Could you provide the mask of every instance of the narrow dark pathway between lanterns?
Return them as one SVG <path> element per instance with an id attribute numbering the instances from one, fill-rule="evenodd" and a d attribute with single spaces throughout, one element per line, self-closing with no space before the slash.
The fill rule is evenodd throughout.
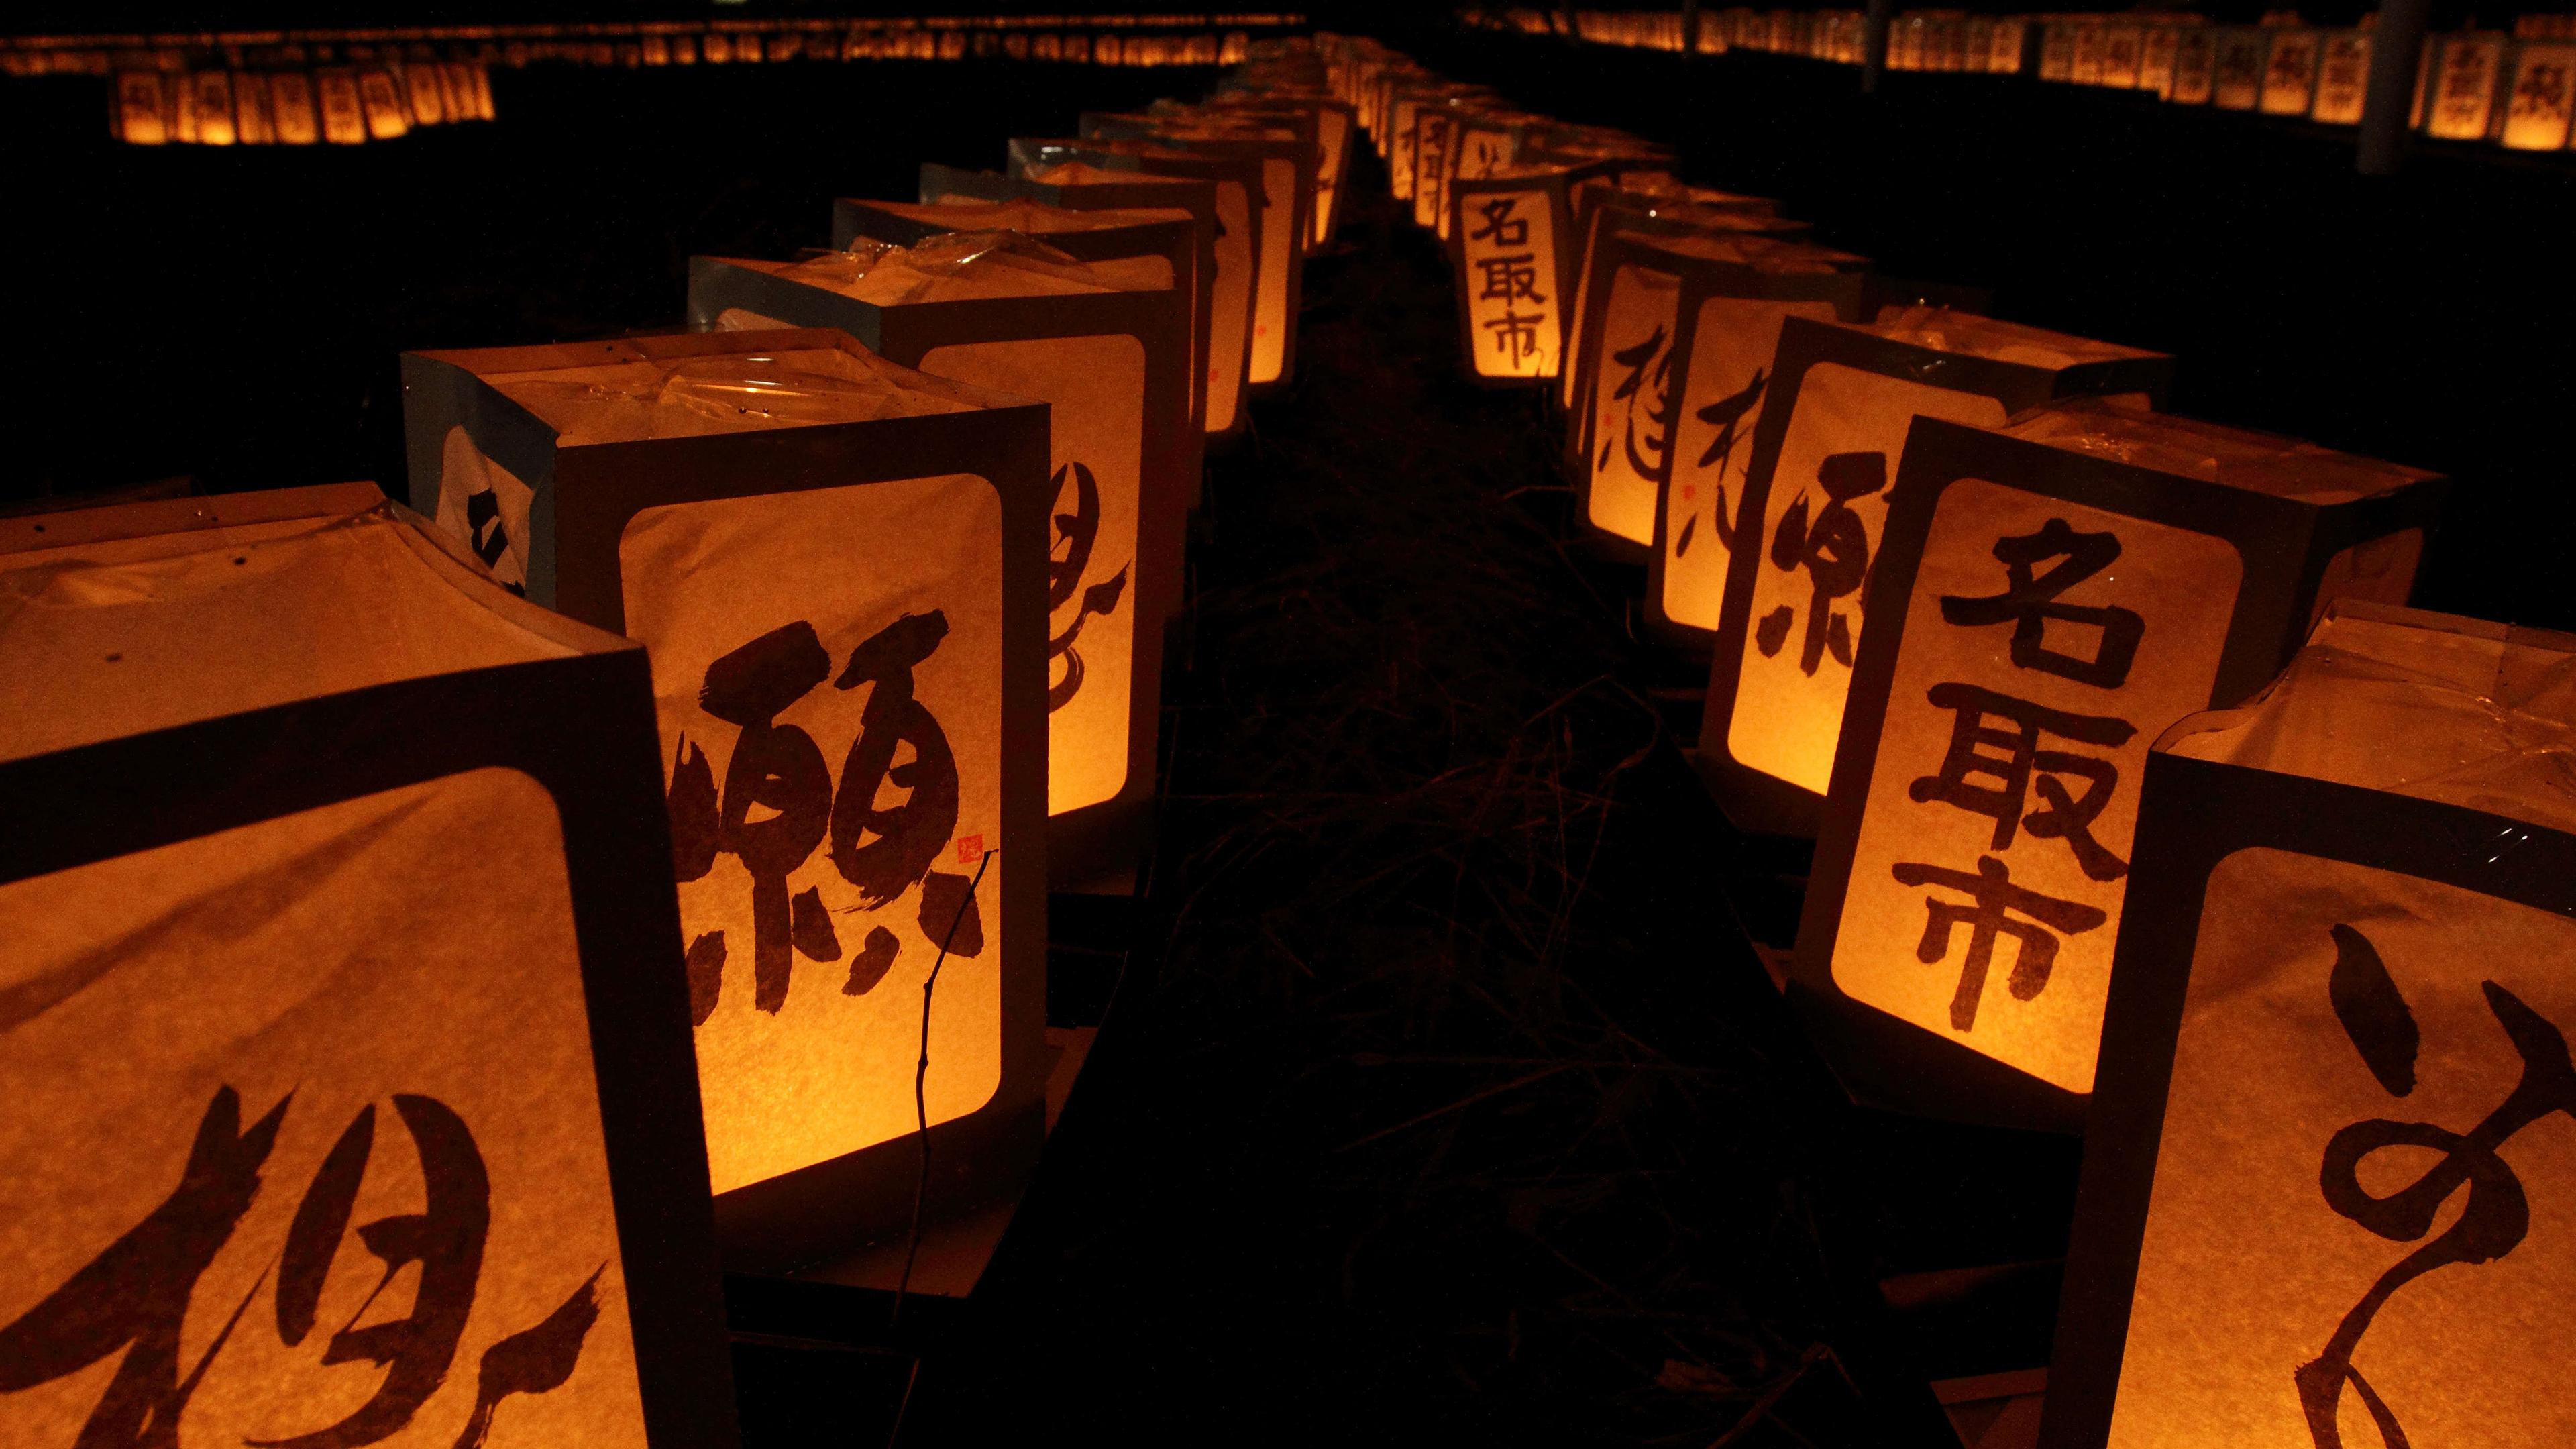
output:
<path id="1" fill-rule="evenodd" d="M 1131 1442 L 1711 1443 L 1884 1444 L 1889 1417 L 1939 1428 L 1919 1359 L 1883 1321 L 1875 1281 L 1886 1273 L 2060 1254 L 2074 1148 L 1874 1118 L 1847 1108 L 1791 1026 L 1742 925 L 1785 945 L 1802 867 L 1731 838 L 1683 762 L 1694 674 L 1629 637 L 1615 581 L 1570 553 L 1539 400 L 1461 382 L 1448 271 L 1428 242 L 1379 214 L 1344 233 L 1353 250 L 1310 263 L 1297 388 L 1260 409 L 1258 444 L 1211 466 L 1211 503 L 1193 547 L 1197 599 L 1167 687 L 1168 817 L 1136 960 L 1025 1207 L 956 1339 L 927 1355 L 901 1437 L 917 1445 L 1113 1430 Z"/>

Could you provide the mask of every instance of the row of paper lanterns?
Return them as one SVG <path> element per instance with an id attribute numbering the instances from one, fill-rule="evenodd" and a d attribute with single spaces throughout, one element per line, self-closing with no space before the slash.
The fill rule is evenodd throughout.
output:
<path id="1" fill-rule="evenodd" d="M 1302 258 L 1330 233 L 1352 118 L 1305 46 L 1258 51 L 1206 103 L 1083 115 L 1070 135 L 1014 139 L 996 172 L 924 165 L 917 200 L 837 202 L 834 248 L 793 260 L 693 257 L 684 334 L 402 356 L 409 509 L 362 483 L 0 517 L 0 673 L 21 684 L 0 719 L 0 903 L 13 927 L 0 967 L 1 1412 L 29 1443 L 153 1431 L 180 1440 L 724 1445 L 734 1437 L 716 1271 L 785 1272 L 1013 1198 L 1032 1173 L 1048 1121 L 1047 894 L 1132 894 L 1152 843 L 1163 625 L 1180 608 L 1183 541 L 1205 454 L 1244 433 L 1246 400 L 1292 382 Z M 120 1377 L 82 1371 L 125 1349 Z"/>
<path id="2" fill-rule="evenodd" d="M 1897 16 L 1889 26 L 1888 69 L 2036 75 L 2042 81 L 2148 93 L 2163 101 L 2350 126 L 2361 120 L 2373 32 L 2370 27 L 2325 28 L 2289 23 L 2225 27 L 2180 14 L 1984 16 L 1921 11 Z M 2492 143 L 2518 151 L 2558 151 L 2576 142 L 2576 35 L 2555 16 L 2526 16 L 2508 33 L 2474 29 L 2426 37 L 2408 127 L 2435 139 Z M 1854 9 L 1764 13 L 1738 9 L 1701 16 L 1698 50 L 1759 49 L 1856 66 L 1865 60 L 1866 15 Z M 1589 43 L 1680 52 L 1686 43 L 1678 12 L 1584 12 L 1575 12 L 1573 33 Z M 1562 33 L 1561 17 L 1537 11 L 1471 12 L 1470 21 L 1539 34 Z"/>
<path id="3" fill-rule="evenodd" d="M 2062 1446 L 2568 1443 L 2576 1406 L 2532 1392 L 2576 1318 L 2576 1080 L 2564 1034 L 2576 1019 L 2576 637 L 2405 609 L 2449 485 L 2435 474 L 2163 412 L 2174 358 L 1942 308 L 1810 238 L 1769 201 L 1680 183 L 1669 150 L 1634 136 L 1562 125 L 1364 41 L 1324 52 L 1415 220 L 1445 236 L 1459 286 L 1462 362 L 1485 385 L 1544 389 L 1564 422 L 1563 466 L 1589 543 L 1640 568 L 1644 627 L 1710 666 L 1705 718 L 1692 754 L 1708 790 L 1740 830 L 1817 842 L 1786 993 L 1856 1100 L 1955 1121 L 2086 1134 L 2085 1177 L 2040 1442 Z"/>
<path id="4" fill-rule="evenodd" d="M 429 60 L 306 70 L 131 70 L 113 74 L 109 120 L 111 135 L 130 144 L 264 145 L 355 144 L 399 138 L 417 127 L 496 118 L 487 68 L 478 63 Z"/>
<path id="5" fill-rule="evenodd" d="M 942 61 L 991 58 L 1136 66 L 1238 64 L 1251 39 L 1247 29 L 1206 29 L 1208 17 L 1045 17 L 1047 27 L 1033 30 L 1021 21 L 750 22 L 695 26 L 674 23 L 202 34 L 189 36 L 22 37 L 0 44 L 0 75 L 112 74 L 148 69 L 176 72 L 199 67 L 210 54 L 226 69 L 268 69 L 402 57 L 446 56 L 491 65 L 570 64 L 609 67 L 895 59 Z M 1295 17 L 1227 16 L 1216 21 L 1254 26 L 1294 24 Z M 1140 21 L 1154 33 L 1134 33 Z M 1203 28 L 1185 34 L 1185 21 Z"/>

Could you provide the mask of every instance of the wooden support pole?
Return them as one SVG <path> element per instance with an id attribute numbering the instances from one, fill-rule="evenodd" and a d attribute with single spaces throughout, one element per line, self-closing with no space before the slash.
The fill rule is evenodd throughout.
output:
<path id="1" fill-rule="evenodd" d="M 2357 169 L 2365 175 L 2390 175 L 2398 169 L 2413 102 L 2423 42 L 2429 20 L 2430 0 L 2382 0 L 2371 39 L 2370 69 L 2358 139 Z"/>
<path id="2" fill-rule="evenodd" d="M 1864 93 L 1874 93 L 1886 66 L 1893 13 L 1893 0 L 1869 0 L 1865 21 L 1863 67 L 1861 88 Z"/>

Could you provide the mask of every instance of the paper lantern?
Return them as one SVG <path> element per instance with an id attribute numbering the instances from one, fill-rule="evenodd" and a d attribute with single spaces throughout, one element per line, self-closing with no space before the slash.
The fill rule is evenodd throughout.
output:
<path id="1" fill-rule="evenodd" d="M 2272 27 L 2270 46 L 2260 90 L 2259 108 L 2264 114 L 2296 117 L 2308 115 L 2315 103 L 2316 81 L 2323 43 L 2322 32 L 2304 27 Z"/>
<path id="2" fill-rule="evenodd" d="M 1851 317 L 1857 314 L 1864 283 L 1860 273 L 1841 271 L 1818 251 L 1743 236 L 1612 234 L 1598 244 L 1587 289 L 1587 309 L 1579 319 L 1587 362 L 1568 442 L 1580 513 L 1596 545 L 1611 557 L 1644 564 L 1654 545 L 1660 494 L 1683 434 L 1682 413 L 1694 381 L 1705 391 L 1739 350 L 1737 338 L 1761 338 L 1740 345 L 1767 353 L 1777 318 L 1802 304 L 1817 315 Z M 1711 331 L 1696 378 L 1684 341 L 1704 325 Z"/>
<path id="3" fill-rule="evenodd" d="M 2220 110 L 2257 110 L 2270 52 L 2271 32 L 2261 26 L 2216 27 L 2213 44 L 2211 104 Z"/>
<path id="4" fill-rule="evenodd" d="M 0 519 L 0 579 L 13 608 L 0 633 L 0 668 L 32 689 L 0 721 L 0 897 L 12 934 L 0 975 L 0 1242 L 0 1381 L 12 1443 L 142 1443 L 732 1445 L 735 1434 L 694 1092 L 643 651 L 514 599 L 363 483 Z"/>
<path id="5" fill-rule="evenodd" d="M 1457 273 L 1462 352 L 1470 377 L 1482 385 L 1547 384 L 1558 376 L 1573 289 L 1571 185 L 1585 173 L 1578 167 L 1506 164 L 1481 177 L 1462 177 L 1452 184 L 1452 249 Z"/>
<path id="6" fill-rule="evenodd" d="M 1316 196 L 1310 219 L 1310 253 L 1330 243 L 1344 216 L 1345 190 L 1357 126 L 1356 107 L 1346 101 L 1305 95 L 1279 96 L 1257 94 L 1212 101 L 1213 106 L 1262 114 L 1285 110 L 1312 114 L 1317 152 Z"/>
<path id="7" fill-rule="evenodd" d="M 2516 44 L 2511 81 L 2500 139 L 2505 148 L 2521 150 L 2556 150 L 2565 148 L 2569 141 L 2571 106 L 2571 80 L 2576 80 L 2576 44 L 2564 41 L 2527 41 Z"/>
<path id="8" fill-rule="evenodd" d="M 1790 988 L 1820 1047 L 1856 1098 L 1901 1109 L 2006 1125 L 2074 1130 L 2092 1088 L 2105 990 L 2132 848 L 2140 767 L 2157 732 L 2190 712 L 2244 700 L 2283 665 L 2327 601 L 2339 596 L 2404 600 L 2442 491 L 2432 476 L 2288 441 L 2089 401 L 2043 407 L 1994 432 L 1924 417 L 1912 423 L 1866 594 L 1865 613 Z"/>
<path id="9" fill-rule="evenodd" d="M 1677 184 L 1647 188 L 1589 172 L 1570 183 L 1575 238 L 1572 299 L 1566 360 L 1561 372 L 1560 403 L 1570 411 L 1576 406 L 1576 390 L 1586 376 L 1581 319 L 1587 315 L 1598 245 L 1603 237 L 1623 231 L 1654 235 L 1681 235 L 1696 231 L 1720 231 L 1792 240 L 1812 230 L 1808 224 L 1774 217 L 1772 200 Z"/>
<path id="10" fill-rule="evenodd" d="M 1009 173 L 1016 179 L 1069 186 L 1094 180 L 1097 172 L 1166 176 L 1209 183 L 1214 188 L 1216 228 L 1211 251 L 1207 436 L 1227 444 L 1241 437 L 1250 420 L 1244 406 L 1249 384 L 1256 305 L 1261 296 L 1263 191 L 1259 161 L 1200 155 L 1162 145 L 1126 140 L 1013 138 L 1009 151 Z"/>
<path id="11" fill-rule="evenodd" d="M 2130 25 L 2111 25 L 2104 30 L 2101 84 L 2109 89 L 2137 89 L 2140 83 L 2145 35 L 2142 27 Z"/>
<path id="12" fill-rule="evenodd" d="M 2505 36 L 2490 32 L 2467 32 L 2427 39 L 2424 62 L 2430 71 L 2429 99 L 2422 122 L 2425 133 L 2438 139 L 2472 141 L 2487 139 L 2498 118 L 2497 92 L 2504 73 Z"/>
<path id="13" fill-rule="evenodd" d="M 1109 210 L 1182 214 L 1194 223 L 1188 249 L 1171 255 L 1171 263 L 1191 306 L 1192 416 L 1194 426 L 1207 433 L 1211 389 L 1221 380 L 1232 385 L 1223 391 L 1232 412 L 1242 389 L 1239 376 L 1221 375 L 1210 363 L 1217 218 L 1215 183 L 1070 163 L 1045 170 L 1046 181 L 1025 180 L 925 163 L 920 167 L 919 198 L 925 205 L 1026 200 L 1074 211 Z M 1071 234 L 1067 250 L 1122 247 L 1129 237 L 1143 242 L 1147 235 L 1122 227 L 1093 235 Z M 845 249 L 858 231 L 842 232 L 836 211 L 835 246 Z M 1104 249 L 1098 255 L 1112 257 L 1131 253 Z M 1192 480 L 1192 506 L 1197 504 L 1198 484 Z"/>
<path id="14" fill-rule="evenodd" d="M 405 354 L 405 423 L 414 502 L 537 602 L 639 640 L 651 653 L 718 1237 L 729 1269 L 760 1272 L 806 1262 L 909 1223 L 920 1164 L 913 1087 L 929 975 L 950 945 L 929 1010 L 930 1214 L 1016 1191 L 1042 1142 L 1047 440 L 1041 404 L 897 368 L 835 332 L 814 330 Z"/>
<path id="15" fill-rule="evenodd" d="M 1086 137 L 1126 140 L 1167 147 L 1191 154 L 1248 162 L 1256 165 L 1261 204 L 1252 221 L 1258 250 L 1246 383 L 1256 397 L 1280 390 L 1293 380 L 1298 319 L 1302 306 L 1302 259 L 1313 196 L 1315 161 L 1311 140 L 1301 141 L 1294 129 L 1264 126 L 1217 116 L 1109 116 L 1087 113 L 1080 120 Z"/>
<path id="16" fill-rule="evenodd" d="M 2216 38 L 2208 28 L 2195 26 L 2183 28 L 2177 36 L 2173 85 L 2167 100 L 2179 105 L 2201 105 L 2210 103 L 2215 83 Z"/>
<path id="17" fill-rule="evenodd" d="M 1158 251 L 1088 266 L 1008 233 L 982 232 L 909 237 L 920 244 L 880 256 L 831 254 L 798 265 L 706 257 L 692 258 L 688 312 L 694 328 L 837 327 L 883 358 L 941 377 L 1050 403 L 1050 471 L 1055 527 L 1049 558 L 1048 826 L 1051 889 L 1130 893 L 1150 840 L 1163 620 L 1176 612 L 1188 486 L 1200 447 L 1188 424 L 1186 308 Z M 1012 208 L 1067 234 L 1088 223 L 1117 224 L 1121 213 L 1056 211 L 1021 201 Z M 862 221 L 922 223 L 924 208 L 888 203 L 860 215 Z"/>
<path id="18" fill-rule="evenodd" d="M 2576 1437 L 2576 1413 L 2553 1373 L 2576 1318 L 2576 1224 L 2565 1207 L 2576 1171 L 2565 1115 L 2576 1108 L 2566 1037 L 2576 1029 L 2576 823 L 2562 763 L 2576 734 L 2567 688 L 2576 637 L 2413 611 L 2338 605 L 2282 680 L 2250 708 L 2188 720 L 2167 733 L 2146 768 L 2130 914 L 2121 938 L 2041 1442 L 2055 1446 L 2467 1444 L 2542 1449 Z"/>
<path id="19" fill-rule="evenodd" d="M 2356 29 L 2327 32 L 2321 49 L 2312 119 L 2325 124 L 2357 125 L 2361 118 L 2369 79 L 2371 33 Z"/>
<path id="20" fill-rule="evenodd" d="M 2144 30 L 2140 44 L 2138 89 L 2154 93 L 2161 99 L 2169 99 L 2173 90 L 2176 56 L 2180 28 L 2172 25 L 2150 25 Z"/>
<path id="21" fill-rule="evenodd" d="M 2124 394 L 2161 399 L 2170 380 L 2171 358 L 1936 308 L 1914 308 L 1867 325 L 1838 323 L 1826 299 L 1790 300 L 1775 293 L 1703 302 L 1647 591 L 1649 623 L 1668 638 L 1711 652 L 1712 668 L 1696 763 L 1730 820 L 1746 831 L 1813 838 L 1828 788 L 1862 626 L 1862 585 L 1880 555 L 1895 465 L 1915 416 L 1988 426 L 2053 399 Z"/>

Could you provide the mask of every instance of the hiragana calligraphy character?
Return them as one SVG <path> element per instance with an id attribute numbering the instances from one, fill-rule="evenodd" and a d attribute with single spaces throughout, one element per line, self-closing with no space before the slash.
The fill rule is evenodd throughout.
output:
<path id="1" fill-rule="evenodd" d="M 1783 511 L 1768 554 L 1773 567 L 1790 572 L 1806 570 L 1813 588 L 1799 666 L 1805 674 L 1814 676 L 1827 649 L 1846 668 L 1854 661 L 1854 641 L 1848 618 L 1831 603 L 1856 591 L 1866 579 L 1870 556 L 1867 535 L 1859 516 L 1848 506 L 1850 500 L 1878 493 L 1886 484 L 1886 458 L 1882 452 L 1855 452 L 1830 455 L 1820 462 L 1817 481 L 1827 501 L 1810 522 L 1803 492 Z M 1755 642 L 1765 658 L 1778 654 L 1795 619 L 1795 609 L 1781 605 L 1756 624 Z"/>
<path id="2" fill-rule="evenodd" d="M 2055 602 L 2066 590 L 2094 576 L 2120 557 L 2121 545 L 2114 533 L 2078 533 L 2063 519 L 2051 518 L 2037 533 L 1999 538 L 1992 551 L 2006 566 L 2008 587 L 2003 594 L 1981 597 L 1943 596 L 1940 607 L 1945 622 L 1974 627 L 2012 622 L 2010 656 L 2017 667 L 2044 671 L 2083 683 L 2114 689 L 2124 684 L 2144 632 L 2144 620 L 2136 612 L 2116 606 L 2084 607 Z M 2091 660 L 2047 648 L 2046 626 L 2050 620 L 2099 628 L 2101 637 Z M 2066 560 L 2034 577 L 2032 565 L 2053 558 Z"/>
<path id="3" fill-rule="evenodd" d="M 2378 1312 L 2408 1283 L 2442 1267 L 2492 1262 L 2517 1249 L 2530 1231 L 2531 1213 L 2523 1184 L 2498 1152 L 2520 1131 L 2559 1111 L 2576 1119 L 2576 1067 L 2562 1031 L 2504 987 L 2486 980 L 2481 991 L 2523 1063 L 2519 1082 L 2502 1103 L 2465 1134 L 2427 1123 L 2368 1119 L 2336 1131 L 2325 1149 L 2319 1180 L 2328 1207 L 2371 1233 L 2394 1243 L 2423 1239 L 2459 1188 L 2468 1187 L 2468 1198 L 2446 1230 L 2386 1270 L 2343 1317 L 2323 1354 L 2293 1371 L 2293 1378 L 2315 1449 L 2340 1449 L 2339 1409 L 2345 1384 L 2354 1387 L 2386 1447 L 2408 1443 L 2393 1410 L 2366 1381 L 2352 1360 Z M 2373 1075 L 2396 1096 L 2410 1095 L 2421 1037 L 2409 1008 L 2370 939 L 2348 924 L 2331 927 L 2338 958 L 2328 985 L 2330 1003 Z M 2412 1184 L 2379 1197 L 2361 1183 L 2361 1163 L 2374 1152 L 2395 1146 L 2441 1153 Z"/>
<path id="4" fill-rule="evenodd" d="M 1468 241 L 1492 241 L 1497 248 L 1528 246 L 1529 219 L 1514 216 L 1520 198 L 1505 196 L 1485 201 L 1478 209 L 1486 222 L 1481 229 L 1470 229 Z"/>
<path id="5" fill-rule="evenodd" d="M 2043 839 L 2064 839 L 2087 877 L 2097 880 L 2119 879 L 2128 865 L 2094 839 L 2089 828 L 2109 802 L 2119 778 L 2116 764 L 2096 757 L 2038 748 L 2043 733 L 2082 743 L 2116 747 L 2135 735 L 2135 727 L 2114 717 L 2081 715 L 2049 708 L 1976 686 L 1952 682 L 1934 686 L 1926 694 L 1933 707 L 1955 712 L 1951 738 L 1937 774 L 1912 780 L 1907 791 L 1915 802 L 1941 801 L 1996 820 L 1990 849 L 2009 849 L 2020 827 Z M 2035 787 L 2046 807 L 2023 815 L 2028 792 Z M 2081 797 L 2070 796 L 2058 776 L 2086 781 Z M 2009 727 L 1988 726 L 1989 717 L 2009 721 Z M 1979 775 L 1997 782 L 1991 786 L 1970 783 Z"/>
<path id="6" fill-rule="evenodd" d="M 2005 863 L 1990 855 L 1981 856 L 1975 874 L 1916 863 L 1895 863 L 1892 872 L 1898 883 L 1909 886 L 1935 885 L 1967 892 L 1971 903 L 1962 905 L 1927 896 L 1928 923 L 1917 948 L 1918 961 L 1937 965 L 1947 957 L 1954 927 L 1969 926 L 1969 941 L 1950 1012 L 1953 1027 L 1962 1033 L 1973 1029 L 1998 934 L 2010 936 L 2018 943 L 2008 988 L 2014 999 L 2033 1000 L 2047 985 L 2060 942 L 2052 930 L 2075 935 L 2104 925 L 2108 915 L 2098 908 L 2050 897 L 2011 883 Z M 2039 925 L 2009 919 L 2017 911 Z"/>
<path id="7" fill-rule="evenodd" d="M 1074 511 L 1053 515 L 1061 554 L 1051 553 L 1049 577 L 1049 607 L 1051 615 L 1073 599 L 1093 553 L 1100 522 L 1101 506 L 1095 474 L 1079 462 L 1057 469 L 1052 481 L 1060 499 L 1069 482 L 1075 493 Z M 1081 602 L 1066 629 L 1050 638 L 1050 661 L 1063 660 L 1063 678 L 1050 682 L 1048 712 L 1060 710 L 1076 696 L 1084 677 L 1084 664 L 1075 646 L 1087 618 L 1114 613 L 1126 584 L 1128 569 L 1123 566 L 1115 576 L 1082 592 Z"/>

